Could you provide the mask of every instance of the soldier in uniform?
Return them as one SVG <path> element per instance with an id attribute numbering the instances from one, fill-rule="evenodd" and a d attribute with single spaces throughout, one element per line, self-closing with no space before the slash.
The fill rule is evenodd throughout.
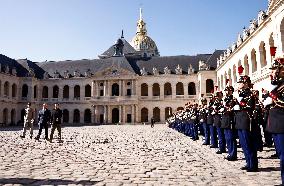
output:
<path id="1" fill-rule="evenodd" d="M 282 185 L 284 184 L 284 127 L 283 123 L 284 119 L 284 58 L 279 58 L 273 62 L 271 69 L 271 84 L 276 86 L 269 94 L 269 95 L 272 99 L 273 103 L 273 105 L 269 112 L 269 121 L 267 125 L 267 128 L 268 132 L 272 133 L 274 138 L 275 146 L 277 150 L 280 160 L 281 173 Z"/>
<path id="2" fill-rule="evenodd" d="M 38 115 L 38 122 L 39 128 L 38 135 L 34 138 L 37 140 L 39 140 L 40 136 L 44 127 L 45 130 L 45 140 L 49 140 L 48 137 L 48 123 L 50 122 L 51 114 L 50 110 L 47 109 L 47 104 L 45 103 L 44 102 L 41 110 L 39 110 Z"/>
<path id="3" fill-rule="evenodd" d="M 214 109 L 213 110 L 214 101 L 215 97 L 214 99 L 213 94 L 209 101 L 209 103 L 207 109 L 207 125 L 209 125 L 210 133 L 210 148 L 218 148 L 217 138 L 217 134 L 216 129 L 213 125 L 213 117 L 212 113 Z"/>
<path id="4" fill-rule="evenodd" d="M 256 172 L 258 169 L 257 146 L 257 141 L 252 134 L 255 132 L 255 127 L 256 123 L 253 117 L 253 111 L 255 107 L 255 99 L 252 94 L 251 87 L 251 81 L 249 76 L 245 75 L 241 75 L 243 71 L 243 66 L 238 67 L 238 71 L 240 75 L 240 78 L 238 82 L 239 88 L 238 92 L 235 96 L 237 101 L 237 103 L 234 108 L 236 112 L 235 118 L 236 120 L 236 129 L 238 129 L 238 134 L 240 142 L 246 161 L 246 165 L 240 169 L 250 172 Z"/>
<path id="5" fill-rule="evenodd" d="M 235 102 L 233 96 L 234 88 L 231 86 L 227 86 L 224 91 L 226 92 L 226 95 L 224 99 L 224 102 L 222 110 L 223 114 L 221 122 L 221 128 L 225 129 L 224 130 L 225 138 L 227 146 L 228 152 L 228 156 L 225 158 L 229 161 L 233 161 L 237 160 L 237 148 L 236 133 L 234 121 L 234 114 L 233 110 L 232 110 L 235 104 Z"/>
<path id="6" fill-rule="evenodd" d="M 213 113 L 214 118 L 214 122 L 213 126 L 216 127 L 218 136 L 218 144 L 219 150 L 215 153 L 220 154 L 225 153 L 226 151 L 226 145 L 224 133 L 224 129 L 222 128 L 221 127 L 221 109 L 223 104 L 222 103 L 223 93 L 221 92 L 216 92 L 216 98 L 214 104 L 214 115 Z"/>
<path id="7" fill-rule="evenodd" d="M 22 135 L 19 137 L 24 138 L 25 138 L 26 132 L 29 128 L 30 130 L 30 137 L 32 140 L 33 133 L 33 129 L 34 115 L 34 111 L 31 107 L 31 103 L 28 103 L 26 108 L 25 109 L 24 122 L 24 126 Z"/>
<path id="8" fill-rule="evenodd" d="M 200 110 L 199 111 L 200 125 L 204 126 L 203 127 L 204 133 L 204 141 L 203 145 L 210 145 L 210 132 L 209 125 L 207 125 L 206 120 L 207 122 L 206 110 L 207 100 L 206 102 L 202 102 L 202 105 Z"/>
<path id="9" fill-rule="evenodd" d="M 59 104 L 57 103 L 54 104 L 54 109 L 52 110 L 51 117 L 52 126 L 51 131 L 50 138 L 50 142 L 52 142 L 53 136 L 55 129 L 57 129 L 60 142 L 61 140 L 61 124 L 62 112 L 60 108 L 59 109 Z"/>

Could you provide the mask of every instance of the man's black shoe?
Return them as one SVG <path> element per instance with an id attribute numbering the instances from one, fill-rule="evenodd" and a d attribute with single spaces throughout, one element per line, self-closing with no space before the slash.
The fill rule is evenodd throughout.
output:
<path id="1" fill-rule="evenodd" d="M 22 135 L 19 137 L 24 138 L 26 137 Z"/>
<path id="2" fill-rule="evenodd" d="M 256 168 L 250 168 L 245 171 L 249 172 L 258 172 L 258 169 Z"/>
<path id="3" fill-rule="evenodd" d="M 218 148 L 218 146 L 211 145 L 210 148 Z"/>
<path id="4" fill-rule="evenodd" d="M 272 158 L 279 158 L 278 154 L 276 153 L 270 156 Z"/>
<path id="5" fill-rule="evenodd" d="M 248 170 L 248 167 L 246 166 L 242 167 L 239 169 L 244 170 Z"/>
<path id="6" fill-rule="evenodd" d="M 224 159 L 227 159 L 229 161 L 236 161 L 237 159 L 237 157 L 234 157 L 228 156 Z"/>
<path id="7" fill-rule="evenodd" d="M 205 142 L 201 145 L 208 145 L 210 144 Z"/>
<path id="8" fill-rule="evenodd" d="M 39 137 L 35 137 L 34 139 L 37 140 L 39 140 Z"/>

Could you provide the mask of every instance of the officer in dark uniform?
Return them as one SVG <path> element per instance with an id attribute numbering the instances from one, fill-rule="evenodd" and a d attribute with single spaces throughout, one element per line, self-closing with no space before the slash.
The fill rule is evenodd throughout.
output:
<path id="1" fill-rule="evenodd" d="M 243 71 L 243 67 L 241 65 L 238 69 L 238 71 L 241 76 L 238 82 L 239 86 L 238 94 L 236 96 L 237 103 L 234 108 L 236 111 L 235 120 L 236 118 L 236 129 L 238 129 L 238 134 L 240 142 L 246 161 L 246 165 L 240 169 L 250 172 L 256 172 L 258 169 L 257 146 L 257 141 L 253 135 L 255 128 L 256 123 L 253 117 L 253 113 L 255 106 L 255 99 L 252 93 L 251 88 L 252 84 L 249 76 L 245 75 L 241 75 Z"/>
<path id="2" fill-rule="evenodd" d="M 231 86 L 227 86 L 224 91 L 226 92 L 226 95 L 224 99 L 223 109 L 222 111 L 223 113 L 221 123 L 221 128 L 225 129 L 224 130 L 225 138 L 227 146 L 228 152 L 228 156 L 225 158 L 229 161 L 233 161 L 237 160 L 237 148 L 236 133 L 234 119 L 234 114 L 233 110 L 232 110 L 235 105 L 235 101 L 233 97 L 234 88 Z"/>
<path id="3" fill-rule="evenodd" d="M 222 101 L 223 95 L 224 94 L 220 91 L 221 92 L 216 92 L 216 98 L 213 106 L 214 108 L 214 115 L 213 113 L 214 118 L 214 122 L 213 126 L 216 127 L 218 136 L 218 144 L 219 150 L 215 153 L 220 154 L 225 153 L 226 151 L 226 145 L 224 133 L 224 129 L 222 128 L 221 127 L 221 111 L 220 111 L 223 105 Z"/>
<path id="4" fill-rule="evenodd" d="M 201 109 L 200 107 L 199 114 L 199 119 L 200 125 L 202 125 L 204 133 L 204 141 L 203 145 L 210 145 L 210 132 L 209 125 L 207 125 L 207 115 L 206 111 L 207 101 L 206 102 L 202 102 Z"/>
<path id="5" fill-rule="evenodd" d="M 50 110 L 47 109 L 47 104 L 45 103 L 43 103 L 42 108 L 43 109 L 39 110 L 38 115 L 38 121 L 39 129 L 38 134 L 35 138 L 36 140 L 40 140 L 39 139 L 41 135 L 43 127 L 45 130 L 45 140 L 49 140 L 48 137 L 48 123 L 50 122 L 51 114 Z"/>
<path id="6" fill-rule="evenodd" d="M 217 136 L 217 132 L 215 127 L 213 125 L 214 121 L 212 113 L 214 109 L 213 110 L 214 101 L 215 99 L 213 94 L 210 98 L 209 103 L 207 109 L 207 125 L 209 126 L 210 132 L 210 148 L 218 148 Z"/>
<path id="7" fill-rule="evenodd" d="M 283 125 L 284 117 L 284 58 L 279 58 L 273 62 L 271 69 L 271 84 L 276 85 L 276 88 L 269 93 L 269 95 L 272 99 L 273 101 L 273 105 L 269 112 L 269 121 L 267 125 L 267 128 L 268 132 L 272 133 L 273 135 L 274 140 L 276 149 L 277 149 L 280 160 L 281 173 L 282 185 L 284 184 L 284 123 Z"/>
<path id="8" fill-rule="evenodd" d="M 54 109 L 52 111 L 51 119 L 52 125 L 50 137 L 50 142 L 52 142 L 53 136 L 55 129 L 57 129 L 60 142 L 61 140 L 61 124 L 62 112 L 60 108 L 59 109 L 59 104 L 57 103 L 55 104 L 54 105 Z"/>

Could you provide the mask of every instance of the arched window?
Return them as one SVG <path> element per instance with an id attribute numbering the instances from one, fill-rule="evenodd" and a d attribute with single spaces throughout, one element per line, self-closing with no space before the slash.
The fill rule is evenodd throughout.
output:
<path id="1" fill-rule="evenodd" d="M 146 108 L 142 108 L 141 111 L 141 122 L 148 122 L 148 109 Z"/>
<path id="2" fill-rule="evenodd" d="M 168 96 L 166 95 L 172 95 L 172 88 L 170 83 L 165 83 L 164 86 L 164 95 Z"/>
<path id="3" fill-rule="evenodd" d="M 92 116 L 91 111 L 90 109 L 86 109 L 84 113 L 84 122 L 87 123 L 91 123 L 91 114 Z"/>
<path id="4" fill-rule="evenodd" d="M 22 87 L 22 97 L 26 97 L 25 98 L 28 96 L 28 87 L 25 83 Z"/>
<path id="5" fill-rule="evenodd" d="M 48 98 L 48 88 L 49 87 L 45 86 L 43 88 L 42 94 L 42 98 Z"/>
<path id="6" fill-rule="evenodd" d="M 210 93 L 214 91 L 214 83 L 212 79 L 207 79 L 206 82 L 206 93 Z M 221 80 L 222 82 L 224 81 L 222 80 Z"/>
<path id="7" fill-rule="evenodd" d="M 153 96 L 160 96 L 160 87 L 158 83 L 154 83 L 152 89 Z"/>
<path id="8" fill-rule="evenodd" d="M 53 88 L 53 98 L 58 98 L 59 92 L 59 88 L 56 84 Z"/>
<path id="9" fill-rule="evenodd" d="M 115 82 L 112 86 L 112 96 L 119 96 L 119 85 L 116 83 Z"/>
<path id="10" fill-rule="evenodd" d="M 260 44 L 259 49 L 260 55 L 260 59 L 261 67 L 263 67 L 267 65 L 266 56 L 266 52 L 265 43 L 262 41 Z"/>
<path id="11" fill-rule="evenodd" d="M 12 86 L 12 97 L 15 98 L 17 94 L 17 86 L 18 85 L 14 84 Z"/>
<path id="12" fill-rule="evenodd" d="M 196 95 L 196 87 L 194 82 L 190 82 L 188 85 L 188 95 Z"/>
<path id="13" fill-rule="evenodd" d="M 157 107 L 156 106 L 153 110 L 153 117 L 156 122 L 160 122 L 160 109 Z"/>
<path id="14" fill-rule="evenodd" d="M 258 67 L 257 66 L 256 56 L 256 52 L 254 48 L 251 52 L 251 59 L 252 69 L 252 73 L 256 72 Z"/>
<path id="15" fill-rule="evenodd" d="M 165 110 L 165 119 L 168 119 L 171 115 L 172 117 L 172 112 L 173 114 L 172 109 L 171 107 L 166 107 Z"/>
<path id="16" fill-rule="evenodd" d="M 68 123 L 69 121 L 69 111 L 66 109 L 64 109 L 63 112 L 63 123 Z"/>
<path id="17" fill-rule="evenodd" d="M 85 86 L 85 97 L 91 97 L 91 86 L 89 84 Z"/>
<path id="18" fill-rule="evenodd" d="M 80 111 L 77 109 L 74 110 L 73 119 L 73 123 L 80 123 Z"/>
<path id="19" fill-rule="evenodd" d="M 184 95 L 184 90 L 183 83 L 179 82 L 176 84 L 176 95 Z"/>
<path id="20" fill-rule="evenodd" d="M 144 84 L 141 84 L 141 96 L 148 96 L 148 85 L 146 83 L 142 83 Z"/>
<path id="21" fill-rule="evenodd" d="M 6 126 L 8 123 L 8 110 L 6 107 L 3 111 L 3 122 Z"/>
<path id="22" fill-rule="evenodd" d="M 37 86 L 35 84 L 34 89 L 34 98 L 37 98 Z"/>
<path id="23" fill-rule="evenodd" d="M 4 96 L 9 96 L 9 82 L 5 82 L 4 85 Z"/>
<path id="24" fill-rule="evenodd" d="M 11 125 L 15 125 L 16 123 L 16 113 L 15 109 L 12 109 L 11 112 Z"/>
<path id="25" fill-rule="evenodd" d="M 77 84 L 74 88 L 74 98 L 80 98 L 80 86 L 78 85 Z"/>
<path id="26" fill-rule="evenodd" d="M 69 86 L 67 85 L 66 84 L 63 88 L 63 98 L 68 99 L 69 97 Z"/>

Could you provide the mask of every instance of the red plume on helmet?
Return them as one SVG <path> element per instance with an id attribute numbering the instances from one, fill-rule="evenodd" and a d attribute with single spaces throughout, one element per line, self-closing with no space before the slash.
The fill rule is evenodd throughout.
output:
<path id="1" fill-rule="evenodd" d="M 272 57 L 275 57 L 277 47 L 270 47 L 270 53 Z"/>
<path id="2" fill-rule="evenodd" d="M 241 64 L 238 68 L 238 72 L 240 76 L 242 74 L 244 69 L 242 65 Z"/>

